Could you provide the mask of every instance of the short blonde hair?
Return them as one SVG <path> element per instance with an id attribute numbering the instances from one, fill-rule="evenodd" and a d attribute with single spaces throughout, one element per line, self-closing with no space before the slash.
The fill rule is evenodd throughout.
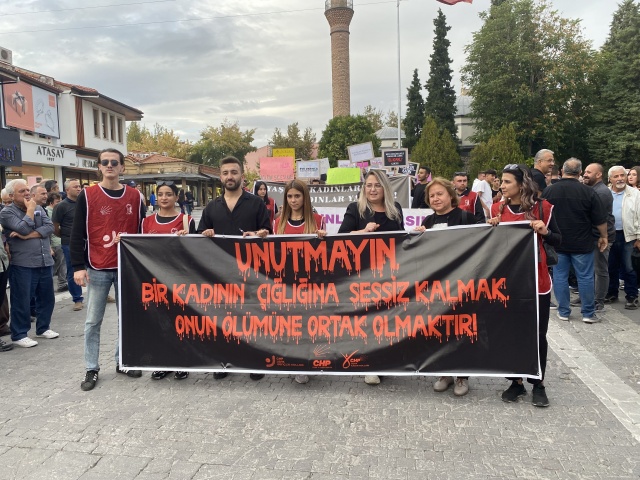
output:
<path id="1" fill-rule="evenodd" d="M 429 191 L 432 186 L 437 185 L 444 187 L 451 198 L 451 204 L 453 208 L 458 207 L 459 203 L 457 193 L 454 186 L 452 182 L 444 178 L 440 177 L 434 177 L 432 181 L 428 183 L 425 189 L 425 203 L 429 206 Z"/>

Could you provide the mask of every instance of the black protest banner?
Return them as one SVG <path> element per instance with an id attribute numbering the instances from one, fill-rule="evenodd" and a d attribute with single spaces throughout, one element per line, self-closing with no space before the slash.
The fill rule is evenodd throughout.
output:
<path id="1" fill-rule="evenodd" d="M 362 373 L 404 374 L 413 373 L 432 374 L 538 376 L 536 263 L 534 236 L 529 226 L 515 224 L 430 230 L 418 236 L 401 232 L 364 235 L 336 235 L 324 239 L 289 236 L 258 238 L 140 235 L 123 235 L 120 244 L 121 361 L 124 366 L 164 370 L 215 370 L 225 367 L 233 371 Z"/>

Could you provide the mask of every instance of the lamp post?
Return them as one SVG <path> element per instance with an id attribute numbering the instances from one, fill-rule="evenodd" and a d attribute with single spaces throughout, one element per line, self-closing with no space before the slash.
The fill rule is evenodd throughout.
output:
<path id="1" fill-rule="evenodd" d="M 397 0 L 397 43 L 398 65 L 398 109 L 397 122 L 398 148 L 402 148 L 401 137 L 401 75 L 400 34 L 400 0 Z"/>

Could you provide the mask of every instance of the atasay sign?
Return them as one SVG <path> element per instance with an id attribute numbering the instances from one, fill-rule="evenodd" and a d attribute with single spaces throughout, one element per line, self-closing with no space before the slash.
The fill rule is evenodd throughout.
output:
<path id="1" fill-rule="evenodd" d="M 46 146 L 38 146 L 36 151 L 36 155 L 46 157 L 47 161 L 54 162 L 56 158 L 63 159 L 65 154 L 65 150 L 61 148 L 50 147 Z"/>

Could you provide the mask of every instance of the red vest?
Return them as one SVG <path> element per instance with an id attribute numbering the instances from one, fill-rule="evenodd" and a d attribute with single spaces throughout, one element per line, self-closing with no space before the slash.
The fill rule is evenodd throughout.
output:
<path id="1" fill-rule="evenodd" d="M 147 234 L 173 234 L 184 229 L 184 225 L 183 216 L 186 216 L 185 214 L 179 214 L 173 221 L 166 223 L 159 223 L 157 220 L 157 212 L 151 216 L 145 218 L 142 223 L 142 233 Z M 191 216 L 188 216 L 187 231 L 189 230 L 189 225 L 192 220 Z"/>
<path id="2" fill-rule="evenodd" d="M 84 189 L 87 206 L 87 244 L 89 265 L 94 269 L 113 269 L 118 267 L 117 245 L 113 241 L 118 233 L 139 233 L 140 215 L 142 200 L 141 194 L 137 189 L 126 186 L 124 194 L 119 198 L 114 198 L 106 194 L 100 185 L 95 185 Z"/>
<path id="3" fill-rule="evenodd" d="M 552 284 L 548 269 L 545 250 L 542 246 L 542 240 L 539 235 L 536 235 L 538 243 L 538 253 L 542 259 L 538 264 L 538 286 L 540 295 L 550 293 Z M 513 213 L 509 207 L 505 206 L 501 215 L 501 223 L 521 221 L 528 221 L 524 213 Z M 546 200 L 542 200 L 544 223 L 548 227 L 552 215 L 553 205 Z M 498 216 L 500 206 L 503 202 L 491 204 L 491 218 Z M 539 214 L 539 205 L 537 201 L 532 208 L 534 217 L 538 220 Z"/>
<path id="4" fill-rule="evenodd" d="M 292 225 L 287 222 L 284 230 L 284 234 L 304 234 L 304 223 L 300 225 L 296 226 Z M 313 214 L 315 220 L 317 229 L 322 230 L 326 230 L 324 219 L 320 214 Z M 278 233 L 277 232 L 281 218 L 282 217 L 276 218 L 276 224 L 274 232 Z"/>
<path id="5" fill-rule="evenodd" d="M 463 210 L 475 215 L 475 207 L 477 199 L 477 193 L 475 192 L 469 191 L 467 195 L 459 196 L 459 203 L 458 207 Z"/>

